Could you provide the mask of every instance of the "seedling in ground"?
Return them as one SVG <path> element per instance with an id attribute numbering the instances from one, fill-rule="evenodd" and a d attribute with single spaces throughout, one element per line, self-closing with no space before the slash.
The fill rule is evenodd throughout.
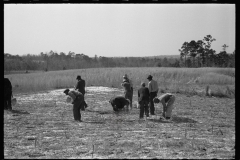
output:
<path id="1" fill-rule="evenodd" d="M 61 119 L 63 122 L 64 114 L 64 113 L 61 113 Z"/>
<path id="2" fill-rule="evenodd" d="M 68 132 L 66 130 L 64 131 L 66 139 L 70 138 L 68 137 L 66 132 Z"/>
<path id="3" fill-rule="evenodd" d="M 35 137 L 35 147 L 36 149 L 37 141 L 37 137 Z"/>
<path id="4" fill-rule="evenodd" d="M 223 135 L 224 135 L 221 129 L 219 129 L 215 132 L 216 135 L 220 135 L 218 134 Z M 212 133 L 213 135 L 213 132 Z"/>
<path id="5" fill-rule="evenodd" d="M 193 144 L 195 136 L 195 131 L 194 134 L 193 138 L 191 142 L 192 148 L 194 148 L 194 142 Z"/>
<path id="6" fill-rule="evenodd" d="M 187 125 L 186 123 L 185 132 L 185 138 L 187 138 Z"/>
<path id="7" fill-rule="evenodd" d="M 19 126 L 17 125 L 16 124 L 17 134 L 16 136 L 18 137 Z"/>
<path id="8" fill-rule="evenodd" d="M 38 115 L 36 115 L 36 123 L 38 123 Z"/>
<path id="9" fill-rule="evenodd" d="M 38 142 L 39 146 L 43 145 L 41 143 L 42 137 L 42 133 L 40 132 L 38 136 Z"/>
<path id="10" fill-rule="evenodd" d="M 117 143 L 118 138 L 117 133 L 115 136 L 115 140 Z"/>
<path id="11" fill-rule="evenodd" d="M 94 144 L 92 145 L 93 149 L 92 153 L 92 157 L 93 159 L 94 149 Z"/>

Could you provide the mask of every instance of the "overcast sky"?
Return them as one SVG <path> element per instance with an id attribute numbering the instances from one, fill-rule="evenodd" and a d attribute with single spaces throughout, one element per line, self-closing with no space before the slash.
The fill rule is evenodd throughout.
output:
<path id="1" fill-rule="evenodd" d="M 130 56 L 134 57 L 145 56 L 170 55 L 179 55 L 179 50 L 185 41 L 189 42 L 192 40 L 202 40 L 205 36 L 210 34 L 217 40 L 212 43 L 212 48 L 218 52 L 222 50 L 222 45 L 226 44 L 229 46 L 226 52 L 231 53 L 235 50 L 235 4 L 4 4 L 4 53 L 9 53 L 14 55 L 33 54 L 40 54 L 40 52 L 48 52 L 51 50 L 58 52 L 65 52 L 66 54 L 70 51 L 77 53 L 82 53 L 91 57 L 95 55 L 108 57 L 119 56 Z"/>

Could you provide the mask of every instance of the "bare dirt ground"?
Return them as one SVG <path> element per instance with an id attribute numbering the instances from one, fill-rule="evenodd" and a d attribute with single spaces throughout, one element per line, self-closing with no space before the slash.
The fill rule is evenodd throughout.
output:
<path id="1" fill-rule="evenodd" d="M 193 158 L 210 159 L 214 158 L 223 159 L 230 159 L 235 158 L 235 99 L 221 98 L 207 98 L 196 96 L 190 97 L 180 94 L 176 94 L 175 108 L 173 111 L 173 117 L 172 122 L 163 121 L 159 119 L 162 110 L 162 106 L 158 104 L 156 108 L 156 115 L 145 121 L 139 121 L 139 109 L 134 108 L 128 112 L 123 111 L 118 114 L 114 113 L 108 101 L 114 95 L 124 95 L 122 90 L 104 87 L 87 87 L 86 100 L 89 106 L 86 111 L 81 111 L 83 123 L 73 121 L 72 105 L 65 103 L 66 97 L 63 93 L 63 89 L 35 94 L 25 94 L 14 95 L 17 99 L 17 105 L 13 107 L 13 111 L 4 111 L 4 158 L 40 159 L 79 158 L 156 158 L 160 159 Z M 135 90 L 133 99 L 135 107 L 137 99 Z"/>

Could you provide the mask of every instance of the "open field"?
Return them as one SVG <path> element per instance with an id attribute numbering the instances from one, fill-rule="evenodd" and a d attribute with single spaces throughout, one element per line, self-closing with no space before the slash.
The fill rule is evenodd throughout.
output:
<path id="1" fill-rule="evenodd" d="M 187 94 L 203 96 L 207 84 L 213 92 L 214 97 L 226 97 L 235 98 L 235 68 L 165 68 L 163 67 L 159 68 L 99 68 L 85 69 L 69 70 L 59 71 L 39 72 L 27 74 L 17 74 L 5 75 L 5 77 L 8 77 L 12 83 L 14 93 L 22 93 L 44 91 L 52 89 L 72 88 L 76 83 L 76 76 L 80 74 L 85 81 L 86 79 L 86 86 L 103 86 L 108 87 L 121 88 L 122 76 L 127 73 L 133 82 L 134 89 L 139 88 L 141 82 L 148 82 L 146 78 L 149 74 L 153 75 L 153 79 L 157 80 L 160 88 L 160 92 L 169 92 Z"/>
<path id="2" fill-rule="evenodd" d="M 81 111 L 83 123 L 78 123 L 73 121 L 72 105 L 65 103 L 66 97 L 63 93 L 63 89 L 54 90 L 46 92 L 41 92 L 34 94 L 14 94 L 18 101 L 17 105 L 13 107 L 13 112 L 4 111 L 4 158 L 32 158 L 30 159 L 40 158 L 44 159 L 63 158 L 153 158 L 175 159 L 177 158 L 204 159 L 210 159 L 214 158 L 223 159 L 231 159 L 235 157 L 235 99 L 225 98 L 214 98 L 194 96 L 189 96 L 181 94 L 176 94 L 175 108 L 173 111 L 173 119 L 171 123 L 158 120 L 163 107 L 157 104 L 156 115 L 145 121 L 138 121 L 139 113 L 139 109 L 134 108 L 128 112 L 123 111 L 118 114 L 114 113 L 108 101 L 114 95 L 122 95 L 123 91 L 116 88 L 100 87 L 86 87 L 86 101 L 89 106 L 86 111 Z M 133 99 L 135 107 L 137 98 L 135 90 Z"/>

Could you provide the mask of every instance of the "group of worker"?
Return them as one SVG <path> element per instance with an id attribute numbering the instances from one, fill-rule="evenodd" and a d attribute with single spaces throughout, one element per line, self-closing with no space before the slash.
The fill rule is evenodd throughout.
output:
<path id="1" fill-rule="evenodd" d="M 163 105 L 163 109 L 162 116 L 159 118 L 168 120 L 171 119 L 171 116 L 173 108 L 173 104 L 175 100 L 175 96 L 174 95 L 170 93 L 166 93 L 157 98 L 158 92 L 159 90 L 157 81 L 153 80 L 153 78 L 150 74 L 147 78 L 149 80 L 148 87 L 145 86 L 147 85 L 143 82 L 142 81 L 141 86 L 138 90 L 138 102 L 140 110 L 139 118 L 140 120 L 144 118 L 144 112 L 146 116 L 146 120 L 150 115 L 155 115 L 155 108 L 154 103 L 160 103 Z M 88 106 L 85 101 L 84 99 L 85 91 L 85 80 L 84 80 L 78 75 L 76 79 L 78 81 L 73 91 L 68 89 L 64 90 L 64 94 L 68 95 L 67 101 L 72 103 L 73 105 L 73 114 L 74 120 L 81 122 L 81 110 L 85 110 Z M 124 89 L 124 96 L 115 96 L 110 99 L 109 102 L 112 106 L 114 111 L 118 112 L 124 108 L 129 109 L 129 105 L 132 110 L 133 87 L 133 83 L 128 77 L 126 73 L 123 77 L 123 81 L 121 85 Z"/>
<path id="2" fill-rule="evenodd" d="M 157 98 L 158 92 L 159 90 L 157 81 L 153 80 L 153 78 L 150 74 L 147 78 L 149 81 L 147 88 L 144 82 L 141 83 L 141 88 L 138 89 L 138 103 L 140 110 L 139 119 L 143 119 L 145 113 L 147 119 L 149 115 L 155 115 L 155 108 L 154 103 L 161 103 L 163 106 L 162 118 L 167 120 L 171 118 L 173 108 L 173 104 L 175 100 L 175 96 L 173 94 L 169 93 L 164 94 Z M 66 89 L 64 92 L 68 96 L 67 100 L 73 104 L 73 114 L 74 120 L 81 122 L 81 114 L 80 110 L 85 110 L 88 106 L 85 101 L 84 97 L 85 93 L 85 79 L 84 81 L 79 74 L 76 79 L 77 83 L 73 90 Z M 111 98 L 109 102 L 112 106 L 114 111 L 117 112 L 124 108 L 129 109 L 129 105 L 132 110 L 133 87 L 132 81 L 128 77 L 126 73 L 123 77 L 123 81 L 121 85 L 124 89 L 124 96 L 115 96 Z M 11 98 L 13 98 L 12 91 L 12 87 L 11 83 L 8 78 L 4 78 L 4 109 L 8 110 L 12 110 Z"/>
<path id="3" fill-rule="evenodd" d="M 155 108 L 154 103 L 160 103 L 163 105 L 163 109 L 162 116 L 159 118 L 168 120 L 171 119 L 172 112 L 173 108 L 173 104 L 175 100 L 175 96 L 174 95 L 170 93 L 166 93 L 157 98 L 158 92 L 159 90 L 157 81 L 153 80 L 153 78 L 150 74 L 147 78 L 149 82 L 147 88 L 145 83 L 143 82 L 141 83 L 141 87 L 139 88 L 137 92 L 138 96 L 138 103 L 140 110 L 139 118 L 140 120 L 144 118 L 144 112 L 147 119 L 148 118 L 150 113 L 150 115 L 155 115 Z M 123 81 L 121 85 L 124 87 L 124 96 L 120 96 L 112 97 L 109 102 L 110 102 L 112 106 L 114 111 L 117 111 L 125 107 L 129 108 L 129 105 L 132 110 L 132 106 L 133 88 L 132 82 L 128 77 L 126 73 L 123 77 Z"/>

